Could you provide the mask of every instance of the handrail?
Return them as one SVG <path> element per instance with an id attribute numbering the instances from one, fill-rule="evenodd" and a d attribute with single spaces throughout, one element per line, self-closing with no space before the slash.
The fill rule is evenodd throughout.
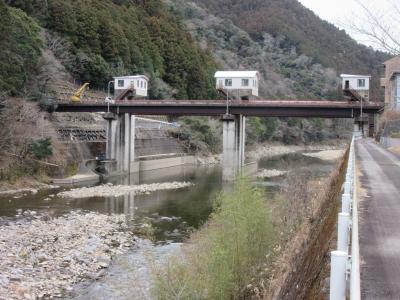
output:
<path id="1" fill-rule="evenodd" d="M 353 192 L 352 215 L 352 235 L 351 242 L 352 240 L 351 249 L 351 256 L 350 290 L 350 300 L 358 300 L 361 298 L 360 291 L 360 267 L 359 250 L 359 246 L 358 213 L 357 181 L 355 161 L 354 142 L 354 137 L 353 140 L 353 176 Z"/>
<path id="2" fill-rule="evenodd" d="M 360 270 L 359 247 L 358 214 L 357 180 L 356 173 L 355 140 L 360 135 L 355 132 L 350 145 L 347 170 L 346 175 L 346 180 L 344 184 L 344 192 L 342 198 L 342 209 L 338 219 L 338 251 L 331 251 L 331 266 L 330 289 L 330 300 L 342 300 L 346 299 L 346 286 L 350 284 L 350 300 L 360 300 Z M 350 257 L 349 254 L 350 242 L 351 246 Z M 351 228 L 351 236 L 348 235 Z M 350 276 L 347 275 L 350 271 Z"/>

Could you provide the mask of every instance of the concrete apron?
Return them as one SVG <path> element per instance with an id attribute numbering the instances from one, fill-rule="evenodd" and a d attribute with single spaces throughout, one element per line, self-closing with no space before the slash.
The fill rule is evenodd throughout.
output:
<path id="1" fill-rule="evenodd" d="M 131 167 L 130 172 L 119 171 L 115 167 L 114 169 L 110 168 L 108 169 L 109 177 L 123 176 L 125 175 L 137 173 L 146 171 L 150 171 L 164 169 L 173 167 L 196 165 L 196 160 L 194 156 L 187 156 L 183 155 L 179 156 L 164 158 L 160 158 L 149 160 L 143 160 L 131 162 Z"/>
<path id="2" fill-rule="evenodd" d="M 172 157 L 157 159 L 150 160 L 136 161 L 131 163 L 131 169 L 130 173 L 126 172 L 118 171 L 115 166 L 116 166 L 116 161 L 110 161 L 106 162 L 106 168 L 108 172 L 108 178 L 118 177 L 137 174 L 140 172 L 152 171 L 171 168 L 175 167 L 184 166 L 193 166 L 196 164 L 196 160 L 194 156 L 179 156 L 177 157 Z M 67 178 L 59 179 L 53 179 L 53 183 L 60 185 L 91 184 L 95 184 L 100 181 L 100 177 L 101 176 L 90 170 L 86 170 L 85 172 L 78 172 L 78 174 Z"/>

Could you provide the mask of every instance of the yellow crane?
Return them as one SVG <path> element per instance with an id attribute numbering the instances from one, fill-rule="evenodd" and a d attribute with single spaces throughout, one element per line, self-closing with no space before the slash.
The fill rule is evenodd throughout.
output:
<path id="1" fill-rule="evenodd" d="M 72 102 L 80 102 L 85 91 L 88 88 L 89 84 L 90 83 L 85 83 L 72 95 L 70 99 L 71 99 Z"/>

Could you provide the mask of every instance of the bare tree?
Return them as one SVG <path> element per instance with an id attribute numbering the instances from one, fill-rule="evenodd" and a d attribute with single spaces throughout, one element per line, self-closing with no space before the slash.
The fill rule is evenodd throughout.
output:
<path id="1" fill-rule="evenodd" d="M 373 7 L 365 3 L 365 1 L 359 0 L 355 0 L 361 9 L 361 14 L 358 14 L 348 21 L 347 27 L 355 33 L 366 38 L 368 42 L 374 45 L 378 49 L 389 52 L 391 54 L 396 55 L 400 55 L 400 4 L 395 0 L 385 0 L 379 1 L 379 6 Z M 389 9 L 382 10 L 385 5 L 381 4 L 388 4 Z"/>

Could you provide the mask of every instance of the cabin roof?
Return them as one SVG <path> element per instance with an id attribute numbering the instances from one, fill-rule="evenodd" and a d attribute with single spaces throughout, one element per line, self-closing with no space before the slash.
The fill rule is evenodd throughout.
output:
<path id="1" fill-rule="evenodd" d="M 214 77 L 217 78 L 250 78 L 258 76 L 259 72 L 257 71 L 217 71 Z"/>
<path id="2" fill-rule="evenodd" d="M 345 74 L 341 74 L 340 77 L 343 78 L 371 78 L 371 75 L 361 75 Z"/>
<path id="3" fill-rule="evenodd" d="M 119 79 L 143 79 L 143 78 L 147 80 L 148 82 L 149 80 L 149 78 L 147 76 L 143 75 L 132 75 L 128 76 L 117 76 L 113 78 L 118 80 Z"/>

